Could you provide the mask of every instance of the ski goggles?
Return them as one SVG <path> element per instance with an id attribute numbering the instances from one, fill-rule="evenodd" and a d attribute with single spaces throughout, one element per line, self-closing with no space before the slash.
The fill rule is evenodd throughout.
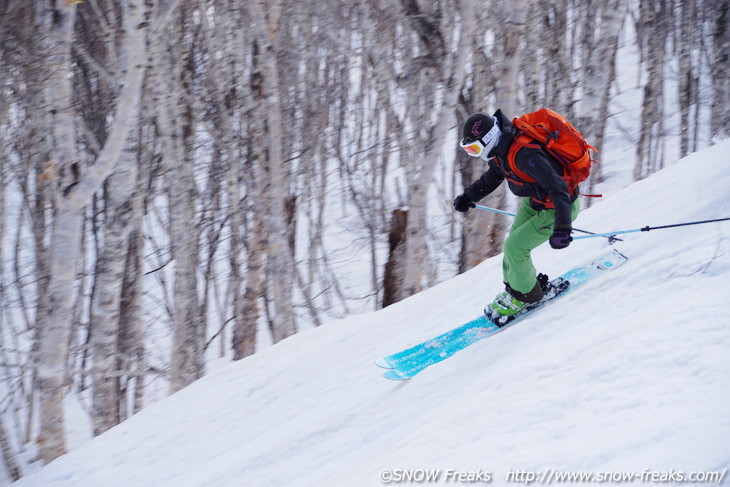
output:
<path id="1" fill-rule="evenodd" d="M 465 139 L 461 139 L 460 146 L 469 156 L 475 157 L 479 157 L 485 147 L 481 139 L 472 141 Z"/>
<path id="2" fill-rule="evenodd" d="M 501 132 L 495 117 L 493 117 L 494 124 L 490 130 L 480 138 L 475 140 L 471 140 L 466 138 L 462 139 L 460 143 L 460 147 L 465 150 L 470 157 L 479 157 L 481 156 L 485 159 L 500 139 Z"/>

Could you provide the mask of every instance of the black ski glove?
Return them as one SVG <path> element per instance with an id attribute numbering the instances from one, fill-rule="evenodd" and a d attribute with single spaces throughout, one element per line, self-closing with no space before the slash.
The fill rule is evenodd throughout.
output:
<path id="1" fill-rule="evenodd" d="M 572 231 L 572 226 L 569 224 L 556 224 L 552 234 L 549 240 L 550 244 L 553 249 L 562 249 L 568 247 L 573 238 L 569 235 Z"/>
<path id="2" fill-rule="evenodd" d="M 474 208 L 476 206 L 465 194 L 461 194 L 455 198 L 454 203 L 454 207 L 456 211 L 463 212 L 467 212 L 470 208 Z"/>

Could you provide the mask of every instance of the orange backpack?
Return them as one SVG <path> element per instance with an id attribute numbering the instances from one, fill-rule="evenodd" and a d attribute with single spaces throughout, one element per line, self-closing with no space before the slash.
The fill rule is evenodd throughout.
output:
<path id="1" fill-rule="evenodd" d="M 590 155 L 589 150 L 598 151 L 586 142 L 582 135 L 561 115 L 547 108 L 543 108 L 537 111 L 514 118 L 512 122 L 518 132 L 508 153 L 509 169 L 524 182 L 533 183 L 534 179 L 526 173 L 518 168 L 515 162 L 517 152 L 523 147 L 541 149 L 563 165 L 563 178 L 567 183 L 570 195 L 573 196 L 579 184 L 588 178 L 593 160 Z M 539 201 L 548 208 L 555 208 L 552 202 L 548 196 L 547 201 Z"/>

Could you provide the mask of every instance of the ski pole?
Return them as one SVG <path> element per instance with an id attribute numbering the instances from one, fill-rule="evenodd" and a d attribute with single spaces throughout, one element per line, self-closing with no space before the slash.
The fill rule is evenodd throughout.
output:
<path id="1" fill-rule="evenodd" d="M 475 205 L 475 208 L 509 216 L 515 217 L 517 214 L 509 212 L 488 207 L 479 205 Z M 621 239 L 616 238 L 612 235 L 607 234 L 605 235 L 598 235 L 592 232 L 579 229 L 573 228 L 574 231 L 588 234 L 591 236 L 601 236 L 609 239 L 609 243 L 612 243 L 616 241 L 621 241 Z M 578 237 L 581 238 L 588 238 L 586 237 Z"/>
<path id="2" fill-rule="evenodd" d="M 653 227 L 647 226 L 640 228 L 626 230 L 622 230 L 606 233 L 574 237 L 573 240 L 600 237 L 607 237 L 622 234 L 641 232 L 646 232 L 654 230 L 679 227 L 686 226 L 703 224 L 726 221 L 730 220 L 730 216 L 726 218 L 690 222 L 674 224 Z"/>
<path id="3" fill-rule="evenodd" d="M 516 214 L 514 213 L 509 212 L 492 208 L 479 205 L 475 205 L 475 208 L 490 211 L 496 213 L 513 217 L 516 217 Z"/>

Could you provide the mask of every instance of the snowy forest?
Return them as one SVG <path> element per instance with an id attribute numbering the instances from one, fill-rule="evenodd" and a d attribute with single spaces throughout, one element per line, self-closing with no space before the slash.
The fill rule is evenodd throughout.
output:
<path id="1" fill-rule="evenodd" d="M 78 397 L 97 436 L 151 403 L 202 378 L 212 359 L 238 360 L 301 331 L 350 314 L 382 308 L 471 268 L 500 251 L 506 223 L 496 215 L 463 216 L 453 211 L 452 198 L 485 169 L 458 149 L 460 126 L 471 113 L 501 110 L 510 117 L 547 106 L 565 115 L 601 153 L 607 152 L 606 123 L 627 119 L 622 145 L 636 181 L 662 168 L 669 153 L 684 156 L 730 135 L 730 0 L 371 0 L 295 2 L 291 0 L 0 0 L 0 448 L 9 479 L 21 478 L 29 463 L 45 464 L 68 451 L 65 418 L 69 396 Z M 611 163 L 596 165 L 583 193 L 601 185 Z M 482 201 L 489 207 L 509 208 L 514 199 L 501 190 Z M 639 93 L 635 106 L 617 106 L 614 96 L 629 87 Z M 617 81 L 627 68 L 637 73 L 622 85 Z M 628 61 L 616 54 L 623 48 L 637 53 Z"/>

